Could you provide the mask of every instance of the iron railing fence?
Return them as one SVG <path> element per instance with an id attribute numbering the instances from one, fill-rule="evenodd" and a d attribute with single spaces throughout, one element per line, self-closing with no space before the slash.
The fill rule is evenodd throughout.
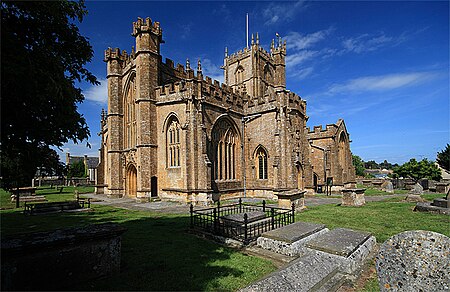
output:
<path id="1" fill-rule="evenodd" d="M 267 207 L 264 199 L 261 205 L 244 204 L 240 198 L 238 203 L 225 205 L 221 205 L 219 201 L 215 207 L 206 208 L 195 210 L 192 203 L 190 207 L 190 227 L 193 229 L 199 229 L 217 235 L 237 240 L 247 244 L 257 239 L 263 233 L 295 222 L 295 207 L 293 203 L 291 209 L 286 209 L 275 207 Z"/>

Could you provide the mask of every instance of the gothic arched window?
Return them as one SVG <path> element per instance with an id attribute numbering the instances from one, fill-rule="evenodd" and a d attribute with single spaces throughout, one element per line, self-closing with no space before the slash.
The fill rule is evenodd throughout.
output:
<path id="1" fill-rule="evenodd" d="M 217 180 L 232 180 L 236 179 L 236 161 L 238 156 L 237 152 L 238 142 L 237 135 L 235 131 L 231 125 L 227 120 L 221 120 L 215 125 L 213 132 L 213 140 L 215 152 L 214 167 L 214 178 Z"/>
<path id="2" fill-rule="evenodd" d="M 136 146 L 137 136 L 137 123 L 136 119 L 135 100 L 135 90 L 136 92 L 135 83 L 135 78 L 133 77 L 130 82 L 129 82 L 124 101 L 124 111 L 125 135 L 124 139 L 125 143 L 125 148 L 133 148 Z"/>
<path id="3" fill-rule="evenodd" d="M 268 177 L 267 157 L 268 156 L 265 150 L 261 147 L 259 147 L 256 153 L 257 162 L 258 168 L 258 179 L 267 179 Z"/>
<path id="4" fill-rule="evenodd" d="M 241 84 L 244 80 L 244 70 L 242 66 L 239 66 L 236 71 L 235 75 L 236 79 L 236 84 Z"/>
<path id="5" fill-rule="evenodd" d="M 175 119 L 173 119 L 169 124 L 167 132 L 167 166 L 170 167 L 179 167 L 180 165 L 180 126 L 179 122 Z"/>

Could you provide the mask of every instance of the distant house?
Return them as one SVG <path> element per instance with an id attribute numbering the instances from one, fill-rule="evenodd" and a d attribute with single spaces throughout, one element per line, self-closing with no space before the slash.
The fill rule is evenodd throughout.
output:
<path id="1" fill-rule="evenodd" d="M 87 155 L 81 156 L 71 156 L 70 153 L 66 153 L 66 166 L 68 166 L 72 164 L 81 160 L 82 160 L 85 166 L 87 177 L 89 181 L 95 182 L 97 177 L 97 170 L 99 162 L 99 158 L 97 157 L 88 157 Z"/>
<path id="2" fill-rule="evenodd" d="M 393 172 L 393 170 L 381 169 L 365 169 L 364 172 L 365 174 L 369 174 L 374 176 L 376 178 L 387 178 L 389 174 L 392 174 Z"/>

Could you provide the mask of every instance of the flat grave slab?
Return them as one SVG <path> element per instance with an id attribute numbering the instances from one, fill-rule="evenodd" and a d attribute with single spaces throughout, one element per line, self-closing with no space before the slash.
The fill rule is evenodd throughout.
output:
<path id="1" fill-rule="evenodd" d="M 242 213 L 226 215 L 227 216 L 222 216 L 221 218 L 228 220 L 232 220 L 238 223 L 244 224 L 244 214 L 247 214 L 247 218 L 248 222 L 252 222 L 263 219 L 266 217 L 265 212 L 259 211 L 251 211 L 253 212 Z"/>
<path id="2" fill-rule="evenodd" d="M 372 235 L 367 232 L 362 232 L 344 228 L 338 228 L 326 233 L 313 239 L 306 244 L 307 247 L 313 249 L 340 256 L 347 257 L 351 255 L 355 251 Z"/>
<path id="3" fill-rule="evenodd" d="M 268 238 L 279 241 L 287 242 L 288 243 L 292 243 L 299 240 L 309 236 L 325 228 L 325 224 L 318 224 L 306 222 L 297 222 L 292 224 L 276 229 L 263 233 L 262 236 Z"/>

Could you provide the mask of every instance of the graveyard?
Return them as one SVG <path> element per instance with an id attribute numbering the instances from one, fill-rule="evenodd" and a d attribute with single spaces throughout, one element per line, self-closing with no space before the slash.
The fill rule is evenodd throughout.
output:
<path id="1" fill-rule="evenodd" d="M 23 207 L 19 209 L 11 209 L 8 193 L 2 190 L 2 208 L 10 208 L 1 211 L 1 238 L 27 233 L 113 222 L 126 229 L 122 236 L 122 245 L 120 271 L 116 276 L 87 281 L 69 287 L 73 290 L 209 290 L 235 291 L 241 289 L 277 270 L 281 263 L 253 254 L 244 248 L 233 248 L 199 236 L 191 232 L 189 210 L 188 206 L 178 207 L 181 212 L 167 213 L 151 210 L 134 210 L 128 206 L 117 207 L 101 205 L 93 200 L 90 212 L 48 214 L 29 216 L 23 214 Z M 449 236 L 449 216 L 445 215 L 419 212 L 412 212 L 416 203 L 404 201 L 404 194 L 396 194 L 379 201 L 368 202 L 362 207 L 345 207 L 335 203 L 311 206 L 300 212 L 295 213 L 295 222 L 309 222 L 313 224 L 323 224 L 332 231 L 346 228 L 361 232 L 367 232 L 376 237 L 377 247 L 394 235 L 407 230 L 427 230 Z M 366 267 L 361 280 L 348 285 L 357 291 L 376 291 L 378 286 L 373 259 Z M 37 194 L 47 192 L 46 197 L 51 201 L 70 200 L 74 198 L 73 189 L 67 189 L 73 193 L 52 194 L 52 190 L 38 190 Z M 384 194 L 368 188 L 366 199 L 379 198 Z M 444 194 L 422 194 L 423 199 L 430 201 L 444 196 Z M 332 202 L 333 198 L 323 198 Z M 177 279 L 173 280 L 175 274 Z"/>

